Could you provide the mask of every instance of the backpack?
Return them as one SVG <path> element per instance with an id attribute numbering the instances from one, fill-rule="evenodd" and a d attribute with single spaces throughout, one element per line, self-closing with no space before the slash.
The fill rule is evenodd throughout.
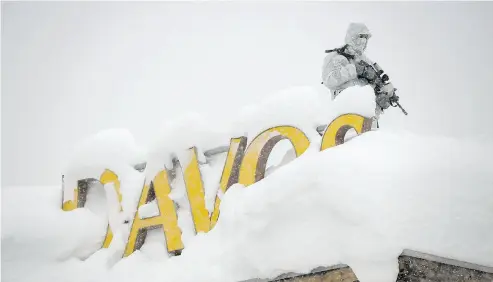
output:
<path id="1" fill-rule="evenodd" d="M 348 44 L 345 45 L 339 48 L 329 49 L 331 50 L 325 50 L 325 53 L 328 53 L 337 52 L 337 54 L 341 55 L 347 58 L 348 60 L 349 61 L 355 58 L 355 56 L 353 55 L 347 54 L 349 53 L 344 52 L 348 45 Z M 332 57 L 330 57 L 330 59 L 328 59 L 329 57 L 327 56 L 324 61 L 324 70 L 327 63 L 328 63 Z M 323 81 L 320 83 L 323 84 Z"/>

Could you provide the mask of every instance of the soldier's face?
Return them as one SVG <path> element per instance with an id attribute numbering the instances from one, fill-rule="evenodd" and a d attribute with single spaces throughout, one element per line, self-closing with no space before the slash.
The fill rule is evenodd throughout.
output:
<path id="1" fill-rule="evenodd" d="M 359 37 L 354 40 L 354 47 L 355 51 L 356 51 L 360 54 L 362 54 L 365 50 L 367 46 L 368 38 L 368 36 L 362 35 L 359 36 Z"/>

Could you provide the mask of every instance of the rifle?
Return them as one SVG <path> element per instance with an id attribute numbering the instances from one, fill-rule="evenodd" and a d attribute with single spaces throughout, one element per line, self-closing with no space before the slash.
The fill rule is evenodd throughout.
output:
<path id="1" fill-rule="evenodd" d="M 390 96 L 389 102 L 392 107 L 399 107 L 404 114 L 407 115 L 408 115 L 407 111 L 402 107 L 398 101 L 399 99 L 399 97 L 394 94 L 391 98 Z M 394 88 L 394 92 L 396 90 L 398 90 Z M 395 97 L 397 98 L 394 98 Z"/>
<path id="2" fill-rule="evenodd" d="M 398 101 L 399 97 L 395 93 L 397 89 L 389 82 L 389 78 L 387 74 L 384 74 L 384 72 L 376 62 L 372 65 L 362 60 L 360 60 L 356 65 L 358 77 L 366 80 L 374 89 L 375 95 L 388 94 L 391 90 L 394 94 L 389 98 L 389 102 L 392 107 L 399 107 L 404 114 L 408 115 L 407 111 L 405 111 Z"/>

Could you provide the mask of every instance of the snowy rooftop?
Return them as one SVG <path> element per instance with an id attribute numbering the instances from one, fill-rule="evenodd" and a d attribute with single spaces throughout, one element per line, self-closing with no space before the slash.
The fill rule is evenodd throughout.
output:
<path id="1" fill-rule="evenodd" d="M 60 187 L 29 187 L 3 190 L 3 196 L 10 199 L 23 199 L 22 205 L 15 201 L 4 202 L 2 222 L 3 264 L 7 281 L 31 281 L 40 277 L 52 281 L 64 281 L 68 277 L 74 281 L 209 281 L 238 281 L 256 278 L 272 278 L 287 272 L 305 273 L 319 266 L 349 265 L 361 281 L 394 281 L 398 270 L 396 259 L 405 248 L 491 267 L 493 263 L 493 209 L 493 173 L 489 156 L 493 155 L 493 144 L 435 136 L 422 136 L 403 131 L 398 132 L 382 129 L 362 134 L 344 144 L 319 152 L 320 136 L 315 129 L 321 120 L 312 112 L 310 116 L 301 114 L 297 123 L 309 136 L 313 146 L 297 159 L 285 158 L 291 154 L 288 147 L 274 152 L 275 160 L 270 165 L 277 168 L 264 179 L 246 188 L 235 184 L 222 197 L 220 218 L 215 228 L 205 234 L 195 234 L 186 193 L 181 178 L 173 180 L 171 197 L 178 204 L 177 215 L 185 248 L 180 256 L 168 256 L 162 229 L 149 230 L 144 246 L 127 258 L 121 259 L 126 233 L 125 224 L 115 229 L 114 241 L 109 249 L 100 249 L 107 225 L 107 219 L 112 211 L 110 190 L 96 187 L 90 191 L 85 208 L 65 213 L 60 208 Z M 142 173 L 133 169 L 135 156 L 140 154 L 124 131 L 115 131 L 121 139 L 93 138 L 82 152 L 89 152 L 70 164 L 77 176 L 88 176 L 109 165 L 122 175 L 123 212 L 112 215 L 122 219 L 128 217 L 135 208 L 144 176 L 149 172 L 147 167 Z M 187 122 L 167 133 L 186 143 L 173 143 L 173 139 L 166 139 L 166 146 L 148 149 L 155 155 L 146 155 L 148 164 L 166 163 L 168 156 L 175 154 L 180 158 L 180 151 L 194 144 L 226 145 L 230 136 L 215 143 L 207 139 L 208 133 L 195 131 L 193 136 L 177 128 L 190 128 Z M 201 164 L 209 212 L 217 190 L 225 154 L 218 154 L 210 162 Z M 244 131 L 251 140 L 259 130 L 281 123 L 288 124 L 297 121 L 286 113 L 285 108 L 272 116 L 262 115 L 264 123 L 244 123 Z M 89 147 L 95 149 L 94 157 L 98 156 L 98 145 L 119 147 L 92 164 Z M 19 278 L 17 270 L 20 266 L 31 269 Z M 258 117 L 259 106 L 248 117 Z M 123 152 L 129 155 L 113 157 Z"/>

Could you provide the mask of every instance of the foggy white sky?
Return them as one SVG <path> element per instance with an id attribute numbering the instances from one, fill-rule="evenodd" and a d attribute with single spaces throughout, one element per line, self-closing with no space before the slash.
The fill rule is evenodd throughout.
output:
<path id="1" fill-rule="evenodd" d="M 232 115 L 239 104 L 252 103 L 273 92 L 293 86 L 319 85 L 324 49 L 342 46 L 347 25 L 352 21 L 365 22 L 373 34 L 366 53 L 383 67 L 397 88 L 403 104 L 410 114 L 407 118 L 396 109 L 387 112 L 382 119 L 383 126 L 393 128 L 400 127 L 425 134 L 440 134 L 460 137 L 475 133 L 493 141 L 493 131 L 490 124 L 493 101 L 490 84 L 493 78 L 493 2 L 471 3 L 444 2 L 412 3 L 275 2 L 265 3 L 199 2 L 195 3 L 171 2 L 124 3 L 120 2 L 21 2 L 2 4 L 2 185 L 40 185 L 60 183 L 60 171 L 75 142 L 106 128 L 128 128 L 135 136 L 138 143 L 145 144 L 147 137 L 167 119 L 186 111 L 217 115 Z"/>

